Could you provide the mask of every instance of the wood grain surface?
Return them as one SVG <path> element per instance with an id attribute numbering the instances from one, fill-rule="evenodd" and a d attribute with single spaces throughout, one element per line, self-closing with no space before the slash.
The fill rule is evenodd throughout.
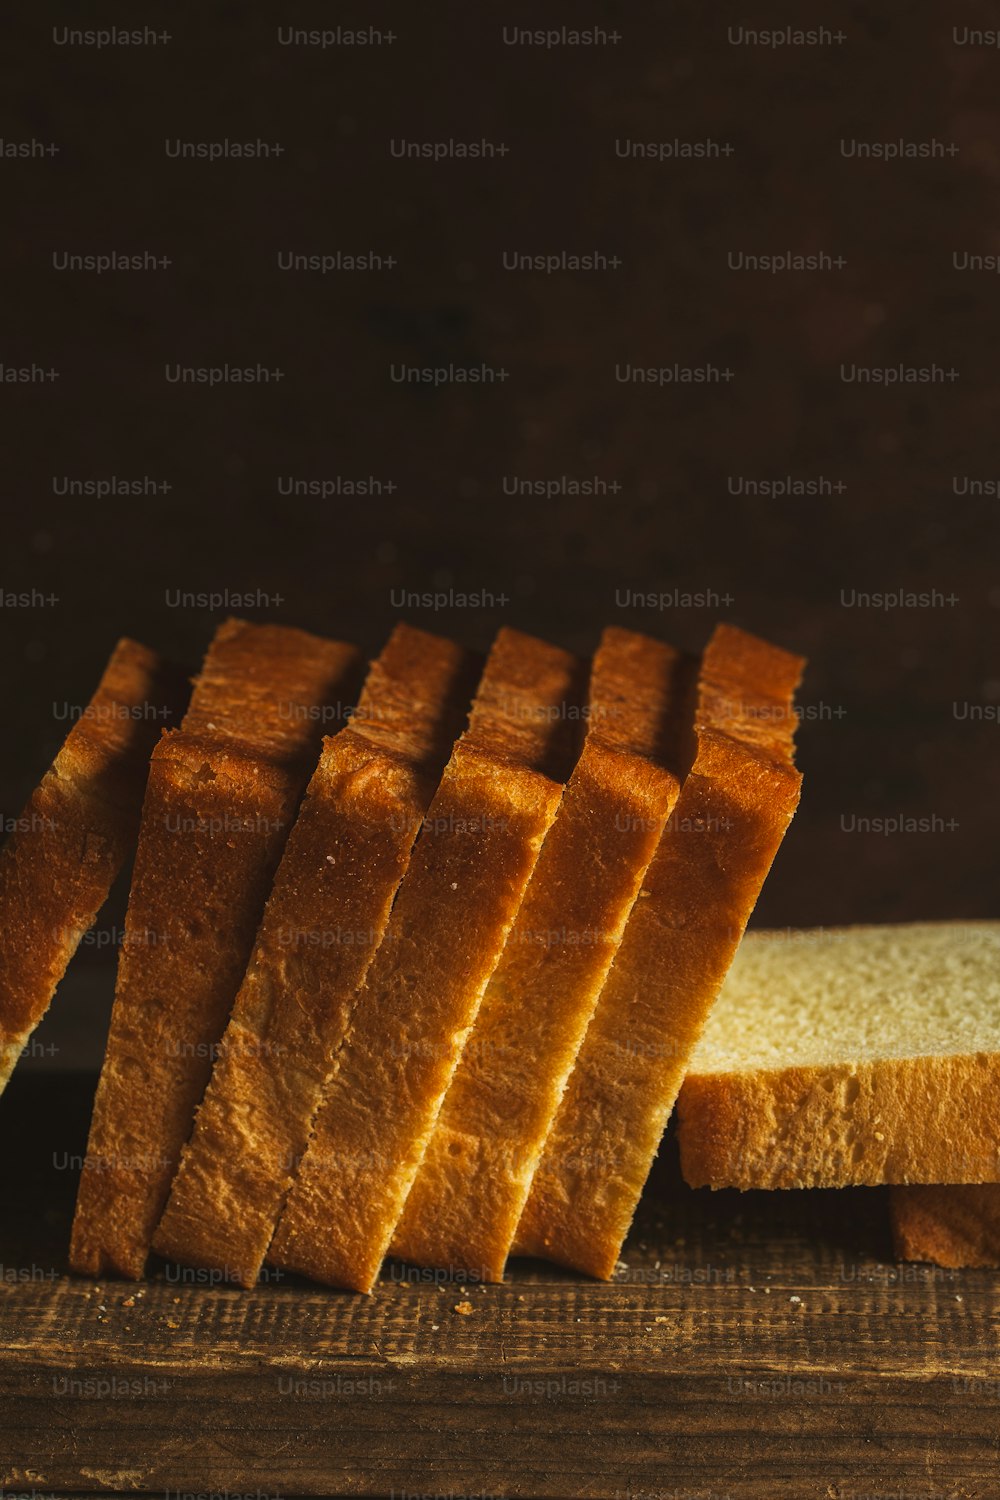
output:
<path id="1" fill-rule="evenodd" d="M 1000 1289 L 989 1272 L 950 1272 L 893 1264 L 882 1190 L 771 1194 L 693 1193 L 678 1180 L 672 1149 L 661 1154 L 616 1279 L 604 1285 L 534 1262 L 518 1262 L 503 1286 L 435 1285 L 393 1262 L 370 1297 L 334 1293 L 276 1273 L 250 1293 L 210 1285 L 162 1263 L 141 1286 L 67 1277 L 65 1251 L 76 1173 L 71 1158 L 84 1148 L 91 1078 L 15 1078 L 0 1106 L 0 1129 L 17 1142 L 0 1167 L 0 1486 L 13 1493 L 254 1492 L 276 1495 L 667 1497 L 726 1497 L 992 1496 L 999 1493 L 997 1335 Z"/>

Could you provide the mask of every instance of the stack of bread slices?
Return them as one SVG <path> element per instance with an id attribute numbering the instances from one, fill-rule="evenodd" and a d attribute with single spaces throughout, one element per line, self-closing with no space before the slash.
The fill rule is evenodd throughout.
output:
<path id="1" fill-rule="evenodd" d="M 500 1280 L 509 1254 L 539 1255 L 600 1277 L 610 1277 L 679 1091 L 683 1165 L 691 1183 L 741 1187 L 843 1182 L 988 1183 L 999 1180 L 995 1006 L 997 934 L 992 924 L 846 932 L 844 948 L 780 944 L 742 934 L 800 795 L 792 748 L 802 659 L 731 626 L 718 626 L 698 658 L 626 629 L 606 629 L 591 663 L 511 628 L 500 631 L 485 661 L 440 637 L 400 624 L 366 672 L 355 648 L 290 628 L 229 621 L 216 632 L 177 728 L 187 691 L 177 673 L 144 648 L 124 641 L 0 856 L 0 1088 L 9 1075 L 123 862 L 136 855 L 112 1017 L 74 1220 L 69 1260 L 80 1273 L 142 1277 L 151 1251 L 250 1287 L 266 1263 L 354 1291 L 370 1291 L 386 1255 L 484 1280 Z M 916 1058 L 905 1037 L 928 982 L 940 990 L 941 1027 Z M 854 982 L 869 983 L 887 1008 L 881 1024 L 850 1025 Z M 939 1151 L 904 1136 L 930 1098 Z M 955 993 L 977 995 L 975 1018 L 953 1026 Z M 926 1251 L 928 1205 L 898 1198 L 897 1215 L 920 1213 Z M 962 1161 L 949 1119 L 964 1110 Z"/>

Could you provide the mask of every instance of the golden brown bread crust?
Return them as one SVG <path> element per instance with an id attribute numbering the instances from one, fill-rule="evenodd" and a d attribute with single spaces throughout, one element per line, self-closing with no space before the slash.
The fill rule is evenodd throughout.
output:
<path id="1" fill-rule="evenodd" d="M 477 654 L 463 650 L 450 641 L 400 622 L 396 625 L 383 651 L 370 665 L 356 711 L 350 716 L 351 727 L 366 740 L 423 770 L 435 785 L 458 737 L 466 725 L 483 660 Z"/>
<path id="2" fill-rule="evenodd" d="M 679 789 L 676 777 L 655 759 L 661 747 L 675 737 L 684 708 L 684 661 L 674 649 L 633 632 L 606 630 L 593 664 L 585 746 L 544 844 L 502 955 L 490 981 L 393 1239 L 392 1253 L 419 1264 L 463 1270 L 482 1280 L 499 1281 L 544 1140 L 643 877 Z"/>
<path id="3" fill-rule="evenodd" d="M 0 1090 L 45 1011 L 84 933 L 92 925 L 134 841 L 137 832 L 150 754 L 161 732 L 180 714 L 188 694 L 184 676 L 142 644 L 124 638 L 116 645 L 93 696 L 69 732 L 53 764 L 31 796 L 0 856 Z"/>
<path id="4" fill-rule="evenodd" d="M 921 1183 L 1000 1182 L 1000 1058 L 986 1054 L 877 1060 L 873 1063 L 813 1066 L 776 1071 L 702 1075 L 686 1078 L 678 1106 L 682 1172 L 691 1187 L 784 1188 Z"/>
<path id="5" fill-rule="evenodd" d="M 356 648 L 288 626 L 255 624 L 230 617 L 216 630 L 195 685 L 182 730 L 193 737 L 215 737 L 233 750 L 295 769 L 300 775 L 303 762 L 312 771 L 323 731 L 349 720 L 361 675 L 361 660 Z"/>
<path id="6" fill-rule="evenodd" d="M 74 1270 L 141 1277 L 157 1221 L 249 956 L 256 926 L 322 732 L 322 708 L 353 693 L 360 663 L 355 648 L 279 627 L 227 622 L 212 644 L 181 730 L 163 737 L 151 760 L 107 1050 L 95 1103 L 73 1228 L 70 1259 Z M 248 680 L 246 717 L 238 715 L 242 672 Z M 307 711 L 288 714 L 289 700 Z"/>
<path id="7" fill-rule="evenodd" d="M 610 750 L 646 758 L 676 774 L 679 767 L 685 774 L 694 755 L 694 726 L 700 658 L 676 650 L 641 633 L 618 627 L 605 627 L 593 662 L 587 713 L 588 735 L 598 738 Z"/>
<path id="8" fill-rule="evenodd" d="M 515 1238 L 515 1253 L 539 1255 L 605 1278 L 612 1273 L 691 1054 L 734 955 L 761 886 L 797 804 L 801 778 L 791 765 L 792 699 L 803 661 L 729 627 L 718 627 L 706 651 L 700 675 L 696 757 L 647 874 L 548 1137 Z"/>
<path id="9" fill-rule="evenodd" d="M 245 1287 L 255 1283 L 336 1054 L 346 1033 L 353 1000 L 387 926 L 391 906 L 449 750 L 468 713 L 479 660 L 446 640 L 400 625 L 369 672 L 351 727 L 328 740 L 284 852 L 213 1072 L 153 1243 L 160 1254 L 219 1271 Z"/>
<path id="10" fill-rule="evenodd" d="M 890 1211 L 896 1257 L 901 1260 L 926 1261 L 948 1268 L 983 1267 L 1000 1267 L 1000 1185 L 926 1185 L 891 1188 Z"/>
<path id="11" fill-rule="evenodd" d="M 332 1284 L 368 1292 L 379 1270 L 459 1056 L 560 799 L 562 787 L 540 771 L 566 759 L 568 711 L 580 674 L 580 664 L 563 652 L 513 631 L 503 631 L 491 651 L 467 732 L 454 749 L 395 902 L 387 930 L 356 1003 L 348 1033 L 267 1257 L 269 1262 Z"/>
<path id="12" fill-rule="evenodd" d="M 588 666 L 584 661 L 527 634 L 505 626 L 497 634 L 470 710 L 469 726 L 460 743 L 463 752 L 474 749 L 494 758 L 500 766 L 529 767 L 554 781 L 566 782 L 580 751 Z"/>
<path id="13" fill-rule="evenodd" d="M 747 746 L 755 747 L 765 756 L 786 765 L 794 760 L 794 737 L 798 722 L 793 700 L 804 668 L 804 660 L 734 626 L 722 623 L 715 628 L 699 674 L 695 728 L 725 733 Z"/>

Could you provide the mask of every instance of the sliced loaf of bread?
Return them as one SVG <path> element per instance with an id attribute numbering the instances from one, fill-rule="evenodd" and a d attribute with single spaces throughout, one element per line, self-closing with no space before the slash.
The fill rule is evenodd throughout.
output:
<path id="1" fill-rule="evenodd" d="M 516 1235 L 515 1251 L 552 1259 L 605 1278 L 611 1275 L 690 1058 L 738 946 L 764 880 L 797 806 L 801 778 L 793 766 L 794 696 L 803 660 L 731 626 L 717 627 L 704 654 L 699 677 L 695 756 L 634 906 L 541 1157 Z"/>
<path id="2" fill-rule="evenodd" d="M 136 840 L 151 753 L 162 732 L 178 719 L 189 693 L 185 677 L 142 644 L 124 638 L 117 644 L 92 697 L 76 719 L 54 761 L 25 806 L 0 854 L 0 1092 L 46 1011 L 80 941 L 92 925 Z"/>
<path id="3" fill-rule="evenodd" d="M 154 1250 L 174 1259 L 217 1270 L 225 1278 L 249 1287 L 256 1281 L 335 1056 L 346 1034 L 354 998 L 383 936 L 419 830 L 455 739 L 466 722 L 480 661 L 446 640 L 400 624 L 371 668 L 350 726 L 328 739 L 286 846 L 212 1075 L 154 1240 Z"/>
<path id="4" fill-rule="evenodd" d="M 70 1264 L 80 1272 L 141 1277 L 155 1228 L 250 955 L 257 924 L 304 787 L 317 758 L 326 710 L 354 696 L 361 663 L 355 648 L 293 629 L 231 620 L 218 629 L 180 729 L 161 738 L 150 765 L 106 1056 L 99 1082 L 72 1233 Z"/>
<path id="5" fill-rule="evenodd" d="M 565 652 L 506 628 L 493 645 L 472 709 L 469 727 L 454 748 L 398 893 L 387 928 L 355 1004 L 351 1023 L 270 1248 L 268 1262 L 335 1285 L 368 1292 L 376 1278 L 435 1124 L 438 1112 L 562 795 L 576 747 L 571 709 L 580 714 L 581 664 Z"/>
<path id="6" fill-rule="evenodd" d="M 606 629 L 591 668 L 586 741 L 538 860 L 502 956 L 494 972 L 393 1239 L 392 1254 L 426 1266 L 461 1269 L 480 1280 L 499 1281 L 540 1152 L 647 867 L 680 788 L 673 772 L 685 733 L 690 733 L 692 662 L 668 646 L 625 629 Z"/>

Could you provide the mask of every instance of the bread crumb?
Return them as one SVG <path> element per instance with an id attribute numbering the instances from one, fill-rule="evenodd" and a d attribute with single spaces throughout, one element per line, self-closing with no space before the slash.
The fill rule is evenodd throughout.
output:
<path id="1" fill-rule="evenodd" d="M 469 1301 L 464 1301 L 455 1305 L 454 1312 L 463 1316 L 470 1316 L 473 1312 L 473 1304 Z"/>
<path id="2" fill-rule="evenodd" d="M 135 1306 L 136 1302 L 135 1296 L 129 1296 L 128 1298 L 124 1299 L 121 1305 L 126 1308 L 131 1308 Z"/>
<path id="3" fill-rule="evenodd" d="M 334 855 L 326 855 L 326 862 L 334 866 L 336 862 Z"/>
<path id="4" fill-rule="evenodd" d="M 665 1315 L 657 1315 L 654 1321 L 658 1324 L 663 1324 L 668 1322 L 668 1317 Z"/>
<path id="5" fill-rule="evenodd" d="M 437 1324 L 433 1324 L 431 1327 L 431 1331 L 439 1331 L 441 1325 Z"/>
<path id="6" fill-rule="evenodd" d="M 454 891 L 458 889 L 458 882 L 451 882 L 450 889 Z"/>
<path id="7" fill-rule="evenodd" d="M 802 1299 L 796 1295 L 790 1296 L 789 1301 L 794 1304 L 800 1304 Z"/>

